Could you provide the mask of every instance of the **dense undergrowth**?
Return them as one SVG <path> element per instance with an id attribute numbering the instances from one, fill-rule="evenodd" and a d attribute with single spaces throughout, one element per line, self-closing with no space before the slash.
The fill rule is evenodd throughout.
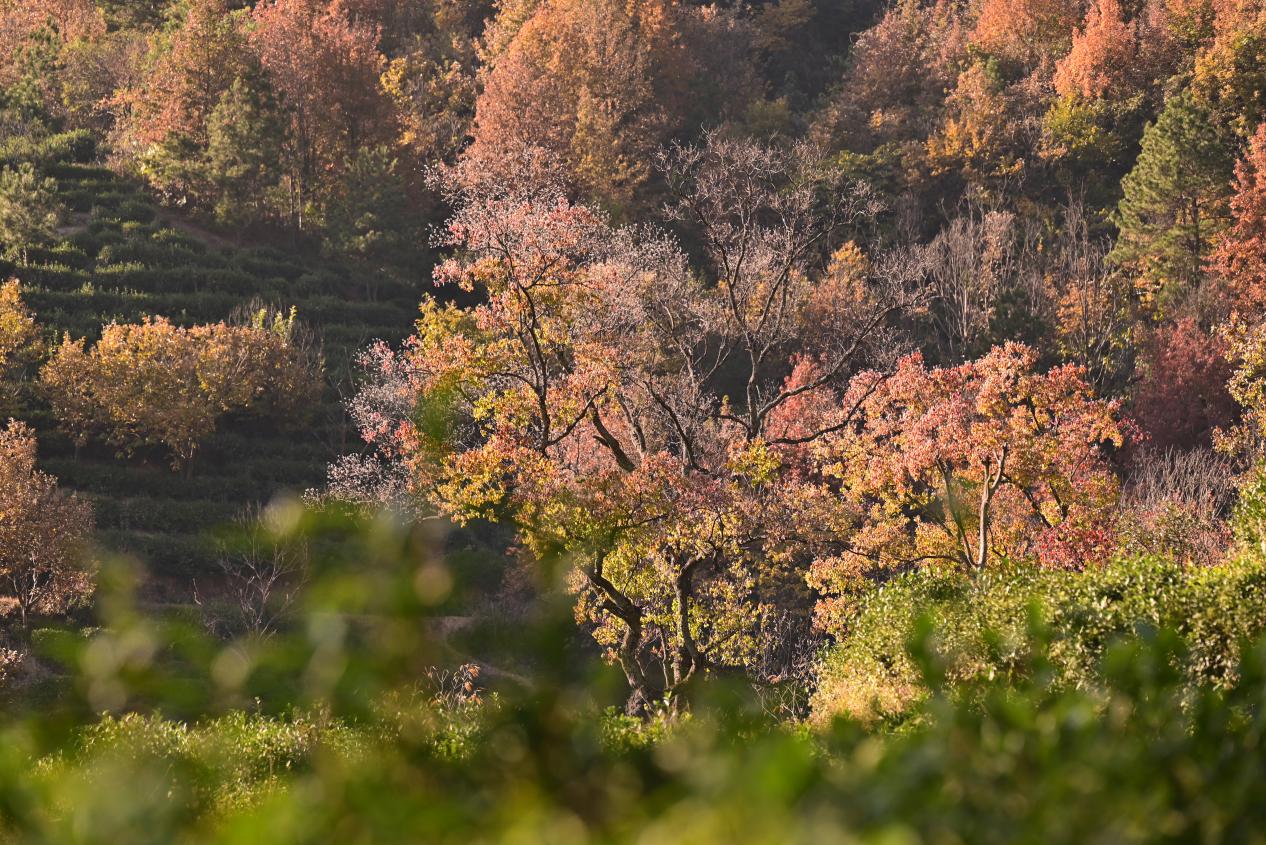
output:
<path id="1" fill-rule="evenodd" d="M 1254 556 L 1215 567 L 1192 567 L 1159 558 L 1128 559 L 1080 572 L 1051 571 L 1018 564 L 976 575 L 927 569 L 903 575 L 867 595 L 843 644 L 829 652 L 820 670 L 814 710 L 818 722 L 842 713 L 860 719 L 902 720 L 927 692 L 917 662 L 906 652 L 909 641 L 929 620 L 935 627 L 938 647 L 954 657 L 944 669 L 956 685 L 990 681 L 1006 684 L 1021 680 L 1032 666 L 1032 626 L 1039 621 L 1047 639 L 1046 665 L 1053 685 L 1069 688 L 1093 687 L 1105 649 L 1114 639 L 1133 635 L 1141 628 L 1170 631 L 1181 637 L 1187 649 L 1183 662 L 1174 668 L 1195 684 L 1224 687 L 1236 684 L 1241 644 L 1259 637 L 1266 631 L 1266 571 Z"/>

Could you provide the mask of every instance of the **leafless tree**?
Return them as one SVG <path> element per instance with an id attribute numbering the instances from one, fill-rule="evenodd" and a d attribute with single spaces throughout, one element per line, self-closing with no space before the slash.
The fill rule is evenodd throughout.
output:
<path id="1" fill-rule="evenodd" d="M 269 524 L 269 515 L 266 509 L 252 507 L 243 512 L 236 521 L 235 530 L 221 541 L 218 562 L 223 578 L 223 603 L 208 614 L 210 627 L 223 635 L 243 633 L 266 638 L 276 633 L 289 617 L 299 597 L 308 575 L 308 551 L 305 543 L 276 537 Z"/>
<path id="2" fill-rule="evenodd" d="M 816 689 L 816 669 L 826 639 L 813 629 L 811 621 L 802 615 L 779 610 L 761 617 L 756 658 L 750 670 L 754 690 L 765 713 L 780 722 L 803 719 L 808 715 L 810 699 Z"/>
<path id="3" fill-rule="evenodd" d="M 1132 297 L 1129 281 L 1107 265 L 1105 258 L 1111 247 L 1108 241 L 1093 237 L 1083 206 L 1074 200 L 1063 208 L 1063 225 L 1053 251 L 1053 265 L 1047 273 L 1061 351 L 1066 358 L 1084 367 L 1089 381 L 1102 393 L 1115 393 L 1123 388 L 1134 354 L 1132 331 Z"/>
<path id="4" fill-rule="evenodd" d="M 1019 247 L 1015 217 L 1008 212 L 990 211 L 970 205 L 962 215 L 950 221 L 925 249 L 926 272 L 931 300 L 929 309 L 940 360 L 947 364 L 958 364 L 989 347 L 990 330 L 1003 292 L 1016 285 L 1024 252 Z"/>
<path id="5" fill-rule="evenodd" d="M 1185 451 L 1165 450 L 1147 450 L 1141 453 L 1123 491 L 1120 527 L 1125 545 L 1136 551 L 1170 556 L 1202 565 L 1216 563 L 1223 557 L 1231 537 L 1227 519 L 1236 498 L 1236 468 L 1230 460 L 1207 449 Z"/>

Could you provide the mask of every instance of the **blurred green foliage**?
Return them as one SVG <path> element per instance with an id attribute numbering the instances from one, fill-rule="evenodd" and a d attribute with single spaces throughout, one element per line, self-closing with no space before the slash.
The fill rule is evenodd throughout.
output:
<path id="1" fill-rule="evenodd" d="M 935 617 L 914 615 L 901 631 L 904 655 L 926 693 L 899 729 L 842 720 L 814 729 L 770 723 L 743 685 L 709 681 L 694 689 L 691 715 L 645 722 L 613 714 L 620 679 L 600 665 L 575 658 L 566 646 L 573 629 L 566 600 L 551 590 L 518 634 L 541 658 L 530 685 L 483 692 L 466 685 L 474 675 L 436 675 L 443 648 L 432 627 L 461 579 L 427 529 L 280 504 L 265 520 L 277 542 L 309 542 L 315 569 L 300 610 L 284 632 L 266 639 L 210 640 L 187 618 L 144 615 L 133 602 L 134 571 L 118 564 L 103 571 L 100 627 L 90 634 L 43 632 L 36 645 L 62 668 L 65 690 L 50 705 L 10 707 L 0 728 L 0 834 L 6 841 L 50 843 L 589 842 L 722 843 L 866 842 L 1085 843 L 1259 841 L 1266 821 L 1266 645 L 1249 648 L 1220 684 L 1191 681 L 1198 626 L 1183 622 L 1172 593 L 1188 590 L 1193 608 L 1252 580 L 1247 571 L 1184 574 L 1157 564 L 1121 564 L 1094 581 L 1018 573 L 976 586 L 925 577 L 878 592 L 868 613 L 899 592 L 928 600 Z M 980 603 L 979 642 L 1016 641 L 1007 673 L 962 675 L 960 649 L 973 640 L 945 608 Z M 1075 638 L 1105 642 L 1083 683 L 1068 683 L 1070 633 L 1061 625 L 1081 625 Z M 1036 612 L 1013 616 L 1045 582 L 1050 625 Z M 1093 631 L 1069 609 L 1097 602 L 1104 621 Z M 1012 596 L 998 596 L 1004 582 L 1018 585 Z M 1156 602 L 1134 605 L 1155 590 Z"/>
<path id="2" fill-rule="evenodd" d="M 902 575 L 868 594 L 847 639 L 827 655 L 820 670 L 815 709 L 819 721 L 841 712 L 865 719 L 901 720 L 926 692 L 917 663 L 906 651 L 907 642 L 925 617 L 935 621 L 938 647 L 954 657 L 947 667 L 948 678 L 957 685 L 982 680 L 1011 683 L 1028 673 L 1034 649 L 1028 631 L 1034 617 L 1044 619 L 1051 632 L 1046 657 L 1056 685 L 1086 688 L 1099 682 L 1099 664 L 1113 640 L 1133 636 L 1141 629 L 1169 630 L 1182 639 L 1187 650 L 1179 668 L 1189 682 L 1219 687 L 1235 683 L 1241 644 L 1266 634 L 1266 570 L 1259 556 L 1245 554 L 1235 561 L 1216 567 L 1194 567 L 1158 558 L 1127 559 L 1078 572 L 1054 571 L 1018 564 L 970 575 L 952 571 L 923 570 Z"/>

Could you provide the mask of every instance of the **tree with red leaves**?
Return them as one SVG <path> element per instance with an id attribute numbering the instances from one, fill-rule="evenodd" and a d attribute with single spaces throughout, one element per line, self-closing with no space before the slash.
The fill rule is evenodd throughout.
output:
<path id="1" fill-rule="evenodd" d="M 1184 449 L 1210 445 L 1214 430 L 1233 424 L 1237 416 L 1236 405 L 1226 386 L 1233 372 L 1224 340 L 1201 329 L 1195 320 L 1188 317 L 1156 329 L 1143 349 L 1141 365 L 1142 378 L 1135 390 L 1131 408 L 1132 414 L 1148 437 L 1150 444 L 1160 450 L 1171 448 Z"/>
<path id="2" fill-rule="evenodd" d="M 856 589 L 877 574 L 898 572 L 920 566 L 946 566 L 978 571 L 999 560 L 1035 557 L 1053 566 L 1090 565 L 1108 549 L 1101 534 L 1109 524 L 1119 487 L 1100 447 L 1125 443 L 1115 404 L 1094 398 L 1079 369 L 1068 365 L 1043 374 L 1036 370 L 1036 352 L 1019 344 L 1007 342 L 979 360 L 951 368 L 929 369 L 918 354 L 905 358 L 891 375 L 871 371 L 855 377 L 843 405 L 858 408 L 853 424 L 829 435 L 816 449 L 824 483 L 835 489 L 852 530 L 842 535 L 839 552 L 816 560 L 810 580 L 826 597 L 818 604 L 819 623 L 829 631 L 841 632 Z M 1070 561 L 1069 548 L 1094 555 Z"/>
<path id="3" fill-rule="evenodd" d="M 1210 261 L 1211 267 L 1226 288 L 1235 307 L 1250 314 L 1259 315 L 1266 311 L 1266 123 L 1256 131 L 1243 158 L 1236 165 L 1234 192 L 1230 201 L 1233 224 L 1221 235 Z"/>

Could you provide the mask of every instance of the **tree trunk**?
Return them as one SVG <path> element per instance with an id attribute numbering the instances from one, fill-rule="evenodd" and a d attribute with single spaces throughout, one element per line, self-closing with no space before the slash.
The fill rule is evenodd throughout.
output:
<path id="1" fill-rule="evenodd" d="M 646 718 L 650 716 L 655 701 L 658 697 L 652 689 L 638 658 L 643 629 L 640 611 L 628 619 L 624 619 L 626 629 L 618 651 L 618 658 L 630 688 L 625 707 L 626 714 L 640 718 Z"/>

